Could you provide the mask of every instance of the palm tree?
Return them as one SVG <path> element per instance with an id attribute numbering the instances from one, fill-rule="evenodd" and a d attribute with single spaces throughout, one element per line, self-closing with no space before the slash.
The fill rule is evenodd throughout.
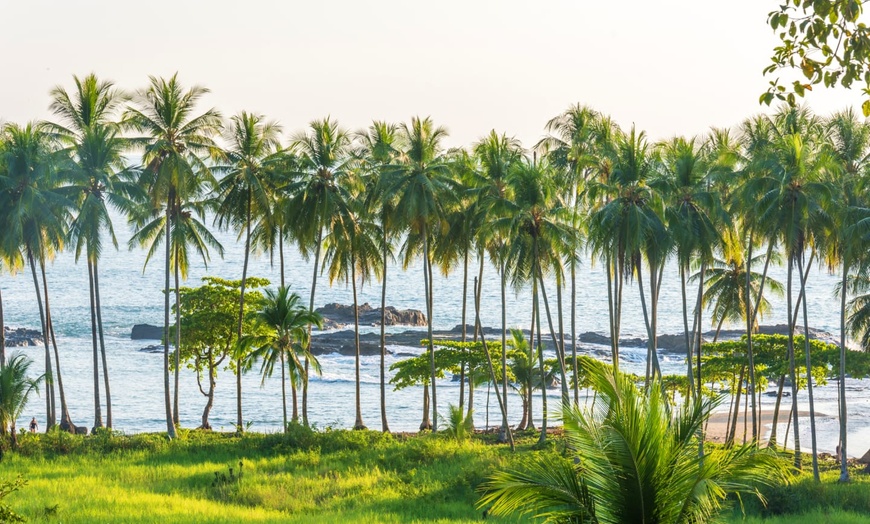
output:
<path id="1" fill-rule="evenodd" d="M 575 230 L 579 230 L 581 226 L 580 219 L 581 194 L 583 193 L 586 180 L 592 175 L 599 163 L 598 151 L 600 142 L 600 114 L 592 108 L 576 103 L 559 115 L 548 121 L 545 127 L 548 135 L 535 146 L 545 154 L 553 166 L 562 171 L 564 178 L 564 199 L 575 208 L 575 221 L 572 225 Z M 577 305 L 576 298 L 577 266 L 579 262 L 580 236 L 577 236 L 578 243 L 571 246 L 566 254 L 571 274 L 571 293 L 570 314 L 572 349 L 572 369 L 576 377 L 578 361 L 576 350 L 576 313 Z M 579 386 L 575 379 L 573 386 L 575 404 L 579 404 Z"/>
<path id="2" fill-rule="evenodd" d="M 275 153 L 279 148 L 280 127 L 274 122 L 265 121 L 265 116 L 242 112 L 231 118 L 230 124 L 224 131 L 224 139 L 227 146 L 222 152 L 227 164 L 216 169 L 224 174 L 218 186 L 216 222 L 221 229 L 228 229 L 231 225 L 239 230 L 239 237 L 245 236 L 244 260 L 242 273 L 237 332 L 238 341 L 242 339 L 242 328 L 244 311 L 245 289 L 252 237 L 252 224 L 255 218 L 267 218 L 272 210 L 272 196 L 265 165 L 276 159 Z M 243 429 L 242 410 L 242 388 L 241 381 L 243 356 L 239 353 L 236 357 L 237 427 Z"/>
<path id="3" fill-rule="evenodd" d="M 3 129 L 1 165 L 4 171 L 5 186 L 0 196 L 0 209 L 8 210 L 5 226 L 5 252 L 21 250 L 30 266 L 39 309 L 45 352 L 45 374 L 49 389 L 46 398 L 47 427 L 56 424 L 56 411 L 54 389 L 54 374 L 52 370 L 50 343 L 54 349 L 57 383 L 61 404 L 61 428 L 72 432 L 76 429 L 69 416 L 60 368 L 56 340 L 53 334 L 45 266 L 45 262 L 63 247 L 71 202 L 58 192 L 57 166 L 62 160 L 49 133 L 39 124 L 28 124 L 22 127 L 14 124 L 7 124 Z M 37 262 L 43 281 L 43 288 L 41 293 L 37 273 Z"/>
<path id="4" fill-rule="evenodd" d="M 350 174 L 350 163 L 352 159 L 351 136 L 333 120 L 328 118 L 310 122 L 308 132 L 294 135 L 290 148 L 292 153 L 296 155 L 297 165 L 292 175 L 292 181 L 285 189 L 288 194 L 285 222 L 293 229 L 293 236 L 297 239 L 300 252 L 307 258 L 314 250 L 314 260 L 309 309 L 313 313 L 317 279 L 324 233 L 332 230 L 333 224 L 341 214 L 350 198 L 343 182 Z M 307 373 L 303 373 L 302 390 L 302 410 L 303 424 L 307 426 L 308 386 L 307 378 L 308 360 L 303 363 Z"/>
<path id="5" fill-rule="evenodd" d="M 332 230 L 325 238 L 325 247 L 324 266 L 328 268 L 328 275 L 331 284 L 338 280 L 349 281 L 352 289 L 354 314 L 355 368 L 355 408 L 356 412 L 354 429 L 366 429 L 361 411 L 360 368 L 360 342 L 357 285 L 358 280 L 363 286 L 374 275 L 380 279 L 382 273 L 380 235 L 377 227 L 365 213 L 364 203 L 357 199 L 353 199 L 342 215 L 334 224 Z"/>
<path id="6" fill-rule="evenodd" d="M 849 275 L 866 250 L 867 229 L 869 225 L 865 185 L 867 172 L 870 167 L 870 125 L 859 120 L 856 114 L 850 109 L 833 115 L 828 122 L 836 175 L 832 185 L 835 189 L 831 210 L 834 225 L 826 257 L 830 270 L 839 263 L 841 267 L 840 355 L 840 361 L 838 377 L 839 386 L 841 482 L 850 481 L 847 459 L 847 417 L 845 389 L 846 363 L 846 338 L 847 295 Z"/>
<path id="7" fill-rule="evenodd" d="M 529 461 L 520 469 L 496 472 L 482 487 L 485 493 L 478 504 L 498 516 L 519 513 L 552 522 L 684 524 L 712 521 L 723 507 L 729 494 L 758 494 L 758 485 L 771 485 L 788 479 L 788 470 L 775 454 L 748 446 L 716 449 L 701 461 L 697 455 L 697 434 L 716 403 L 708 399 L 687 403 L 675 413 L 661 388 L 638 389 L 633 380 L 594 360 L 587 375 L 599 396 L 593 409 L 565 407 L 563 416 L 573 458 L 543 456 Z"/>
<path id="8" fill-rule="evenodd" d="M 77 215 L 70 225 L 69 234 L 74 245 L 77 262 L 85 249 L 89 278 L 94 369 L 95 420 L 94 428 L 102 427 L 102 421 L 99 388 L 99 363 L 101 355 L 106 399 L 106 421 L 108 429 L 113 427 L 111 395 L 100 303 L 98 262 L 103 248 L 103 232 L 107 233 L 114 247 L 118 247 L 107 204 L 123 211 L 129 211 L 131 204 L 130 196 L 137 196 L 137 187 L 133 184 L 123 156 L 130 144 L 120 133 L 120 127 L 114 120 L 121 105 L 128 98 L 115 88 L 111 82 L 100 81 L 92 74 L 83 78 L 73 77 L 76 88 L 71 94 L 58 85 L 52 92 L 52 110 L 61 120 L 61 124 L 49 124 L 48 128 L 68 149 L 73 162 L 63 175 L 71 182 L 64 190 L 76 201 Z"/>
<path id="9" fill-rule="evenodd" d="M 826 230 L 832 222 L 824 207 L 830 196 L 830 189 L 821 179 L 830 166 L 830 158 L 821 146 L 821 131 L 818 120 L 803 109 L 786 109 L 775 116 L 775 126 L 779 132 L 770 153 L 766 175 L 751 179 L 745 186 L 745 194 L 756 197 L 759 222 L 769 237 L 777 240 L 784 247 L 788 269 L 786 290 L 789 327 L 788 346 L 792 384 L 792 398 L 796 400 L 797 386 L 795 372 L 794 338 L 795 322 L 793 315 L 793 271 L 796 267 L 802 277 L 806 250 L 823 243 Z M 814 477 L 818 480 L 818 471 L 813 394 L 808 335 L 806 338 L 805 354 L 807 371 Z M 801 467 L 797 405 L 794 401 L 792 411 L 795 441 L 795 467 Z M 800 278 L 800 297 L 805 297 L 805 281 Z M 806 330 L 806 300 L 804 300 L 804 313 Z"/>
<path id="10" fill-rule="evenodd" d="M 133 130 L 146 134 L 139 142 L 144 149 L 143 158 L 144 167 L 139 180 L 140 186 L 148 193 L 150 206 L 154 211 L 163 207 L 165 242 L 164 365 L 164 387 L 167 430 L 169 438 L 175 438 L 175 417 L 170 397 L 169 362 L 170 260 L 176 260 L 176 290 L 178 279 L 179 263 L 184 255 L 174 248 L 171 235 L 184 212 L 182 208 L 185 202 L 202 191 L 203 178 L 212 183 L 210 172 L 204 160 L 205 155 L 214 155 L 217 149 L 212 138 L 220 131 L 221 118 L 217 110 L 211 109 L 199 115 L 193 115 L 196 104 L 208 91 L 205 87 L 195 86 L 185 91 L 175 75 L 168 79 L 149 77 L 150 86 L 137 94 L 135 107 L 128 108 L 124 120 Z M 181 311 L 178 307 L 178 293 L 176 293 L 176 310 Z M 152 242 L 151 256 L 157 244 Z M 205 229 L 196 227 L 201 234 Z"/>
<path id="11" fill-rule="evenodd" d="M 5 437 L 8 430 L 10 435 L 13 449 L 17 448 L 18 444 L 17 440 L 16 421 L 20 416 L 25 408 L 31 393 L 38 390 L 38 386 L 44 375 L 31 379 L 29 369 L 32 364 L 31 360 L 21 353 L 12 353 L 7 364 L 0 369 L 0 437 Z"/>
<path id="12" fill-rule="evenodd" d="M 292 422 L 297 422 L 296 397 L 297 377 L 304 379 L 305 370 L 301 361 L 307 359 L 311 362 L 316 373 L 320 374 L 320 365 L 316 358 L 309 351 L 309 326 L 313 324 L 322 329 L 323 321 L 321 315 L 304 307 L 298 294 L 290 292 L 288 287 L 280 286 L 276 292 L 267 288 L 264 306 L 256 315 L 257 322 L 269 329 L 271 333 L 264 337 L 259 337 L 255 343 L 256 347 L 252 356 L 263 359 L 262 370 L 264 377 L 272 375 L 276 362 L 282 365 L 286 360 L 293 390 L 294 405 Z M 284 432 L 288 430 L 285 387 L 282 379 L 283 424 Z"/>
<path id="13" fill-rule="evenodd" d="M 367 130 L 358 132 L 356 137 L 359 144 L 355 153 L 360 164 L 361 172 L 366 188 L 366 206 L 380 217 L 381 244 L 382 254 L 380 345 L 380 404 L 382 431 L 387 434 L 390 430 L 387 419 L 386 402 L 386 375 L 385 371 L 386 339 L 385 329 L 386 317 L 387 268 L 389 260 L 393 257 L 392 241 L 399 231 L 396 221 L 395 199 L 386 198 L 384 193 L 386 181 L 385 168 L 395 161 L 399 153 L 398 144 L 398 125 L 374 120 Z"/>
<path id="14" fill-rule="evenodd" d="M 432 315 L 433 286 L 431 265 L 432 259 L 430 247 L 433 231 L 441 228 L 444 212 L 444 200 L 450 197 L 452 184 L 450 166 L 443 154 L 441 142 L 448 133 L 444 128 L 435 126 L 430 118 L 421 119 L 415 116 L 409 124 L 400 124 L 400 132 L 405 148 L 397 161 L 388 167 L 389 179 L 385 193 L 396 200 L 396 206 L 401 220 L 422 243 L 424 283 L 428 334 L 428 350 L 430 357 L 432 418 L 430 422 L 427 409 L 420 430 L 430 428 L 437 432 L 437 409 L 436 372 L 432 339 L 433 322 Z"/>

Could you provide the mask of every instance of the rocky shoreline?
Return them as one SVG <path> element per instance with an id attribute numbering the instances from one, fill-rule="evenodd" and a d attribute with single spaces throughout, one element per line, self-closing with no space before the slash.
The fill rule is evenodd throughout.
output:
<path id="1" fill-rule="evenodd" d="M 43 344 L 43 340 L 42 333 L 37 330 L 22 328 L 16 328 L 14 329 L 4 325 L 5 347 L 20 347 L 39 346 Z"/>

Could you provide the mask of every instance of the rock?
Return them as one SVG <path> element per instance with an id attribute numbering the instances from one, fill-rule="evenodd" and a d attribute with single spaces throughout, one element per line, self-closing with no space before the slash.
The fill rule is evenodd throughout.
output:
<path id="1" fill-rule="evenodd" d="M 23 328 L 12 329 L 7 326 L 4 327 L 5 345 L 7 347 L 25 347 L 42 345 L 43 343 L 42 333 L 40 331 Z"/>
<path id="2" fill-rule="evenodd" d="M 136 340 L 148 339 L 151 340 L 162 340 L 163 336 L 163 326 L 155 326 L 147 324 L 137 324 L 133 326 L 131 333 L 131 339 Z"/>
<path id="3" fill-rule="evenodd" d="M 74 429 L 74 433 L 77 435 L 87 435 L 88 433 L 88 427 L 76 426 Z"/>
<path id="4" fill-rule="evenodd" d="M 331 303 L 317 309 L 316 312 L 321 314 L 326 322 L 324 328 L 329 330 L 331 326 L 351 325 L 354 323 L 354 310 L 352 305 L 346 305 Z M 384 320 L 384 325 L 426 326 L 426 317 L 421 311 L 412 309 L 404 310 L 399 310 L 392 306 L 386 306 Z M 373 308 L 368 302 L 358 306 L 360 325 L 380 325 L 381 319 L 381 308 Z"/>
<path id="5" fill-rule="evenodd" d="M 861 458 L 857 460 L 858 463 L 865 464 L 869 466 L 870 466 L 870 450 L 868 450 Z"/>
<path id="6" fill-rule="evenodd" d="M 162 353 L 164 349 L 164 346 L 160 345 L 150 345 L 139 349 L 140 352 L 153 353 L 153 354 Z"/>

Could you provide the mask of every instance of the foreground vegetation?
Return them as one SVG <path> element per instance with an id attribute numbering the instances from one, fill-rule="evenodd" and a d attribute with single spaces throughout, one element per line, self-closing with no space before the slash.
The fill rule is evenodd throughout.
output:
<path id="1" fill-rule="evenodd" d="M 484 511 L 475 507 L 480 495 L 476 490 L 494 470 L 511 468 L 530 456 L 562 456 L 565 452 L 565 439 L 555 437 L 543 449 L 532 445 L 538 437 L 530 431 L 516 435 L 520 453 L 510 453 L 506 446 L 493 445 L 494 435 L 477 435 L 469 442 L 458 442 L 443 435 L 397 436 L 368 431 L 330 430 L 316 433 L 295 425 L 287 435 L 246 434 L 242 436 L 201 431 L 181 432 L 177 440 L 167 441 L 164 435 L 147 434 L 121 436 L 102 433 L 88 438 L 55 431 L 45 435 L 22 435 L 20 452 L 5 454 L 0 471 L 0 483 L 22 477 L 29 483 L 2 501 L 31 522 L 241 522 L 478 522 Z M 761 522 L 761 517 L 776 517 L 764 522 L 854 523 L 867 521 L 863 514 L 870 505 L 870 486 L 865 475 L 853 474 L 854 483 L 836 485 L 837 465 L 831 462 L 818 485 L 807 474 L 793 485 L 765 490 L 770 506 L 766 509 L 744 497 L 749 522 Z M 727 522 L 743 521 L 737 505 Z M 519 520 L 488 517 L 489 522 L 515 522 Z"/>

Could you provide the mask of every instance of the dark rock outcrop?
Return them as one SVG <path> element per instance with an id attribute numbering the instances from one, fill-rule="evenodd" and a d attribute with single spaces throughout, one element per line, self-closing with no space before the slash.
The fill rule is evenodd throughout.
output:
<path id="1" fill-rule="evenodd" d="M 146 324 L 137 324 L 133 326 L 131 333 L 131 339 L 136 340 L 162 340 L 163 332 L 163 327 Z"/>
<path id="2" fill-rule="evenodd" d="M 7 326 L 4 327 L 5 345 L 7 347 L 21 347 L 38 346 L 43 344 L 43 339 L 42 334 L 40 331 L 23 328 L 12 329 Z"/>
<path id="3" fill-rule="evenodd" d="M 316 309 L 316 312 L 321 314 L 327 322 L 325 324 L 325 329 L 354 324 L 354 310 L 352 305 L 345 305 L 332 303 Z M 412 309 L 400 310 L 392 306 L 386 306 L 385 311 L 385 325 L 426 326 L 426 317 L 421 311 Z M 368 302 L 358 306 L 359 314 L 359 321 L 361 325 L 369 325 L 376 326 L 381 324 L 381 308 L 373 308 Z"/>

